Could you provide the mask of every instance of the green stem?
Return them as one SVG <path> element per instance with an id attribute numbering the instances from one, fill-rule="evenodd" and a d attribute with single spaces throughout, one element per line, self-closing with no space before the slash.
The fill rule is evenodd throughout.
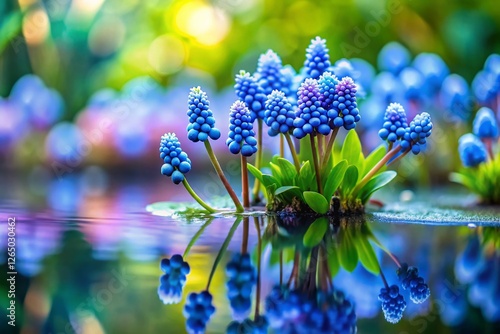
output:
<path id="1" fill-rule="evenodd" d="M 259 315 L 259 311 L 261 292 L 261 263 L 262 243 L 260 227 L 258 217 L 254 217 L 254 220 L 257 231 L 258 241 L 258 245 L 257 266 L 257 275 L 256 294 L 255 315 L 255 320 Z"/>
<path id="2" fill-rule="evenodd" d="M 387 166 L 388 166 L 400 160 L 409 153 L 411 149 L 408 149 L 396 158 L 389 162 L 388 162 Z"/>
<path id="3" fill-rule="evenodd" d="M 233 225 L 229 231 L 224 242 L 221 247 L 212 267 L 207 284 L 206 289 L 208 292 L 217 267 L 221 260 L 228 247 L 230 242 L 242 219 L 241 215 L 235 221 Z"/>
<path id="4" fill-rule="evenodd" d="M 186 178 L 184 178 L 184 180 L 182 182 L 184 186 L 190 195 L 204 208 L 210 213 L 215 213 L 216 211 L 215 209 L 210 206 L 199 197 L 194 191 L 189 184 Z"/>
<path id="5" fill-rule="evenodd" d="M 258 131 L 257 146 L 258 144 L 256 159 L 255 163 L 255 167 L 260 170 L 262 164 L 263 154 L 262 147 L 262 143 L 263 133 L 262 135 L 263 127 L 263 121 L 260 119 L 257 120 L 258 124 Z M 252 195 L 253 201 L 254 203 L 258 203 L 260 201 L 259 197 L 260 187 L 260 182 L 261 181 L 256 178 L 254 181 L 254 187 L 253 185 Z"/>
<path id="6" fill-rule="evenodd" d="M 320 176 L 320 171 L 318 159 L 318 153 L 316 149 L 315 139 L 315 135 L 314 132 L 309 135 L 310 136 L 310 140 L 314 164 L 316 180 L 318 191 L 321 195 L 323 193 L 321 181 Z"/>
<path id="7" fill-rule="evenodd" d="M 328 163 L 328 161 L 330 158 L 333 148 L 334 142 L 338 133 L 339 129 L 340 128 L 336 127 L 335 128 L 332 132 L 327 145 L 325 151 L 321 165 L 322 165 L 322 169 L 324 169 Z"/>
<path id="8" fill-rule="evenodd" d="M 207 227 L 213 222 L 214 218 L 215 217 L 212 217 L 206 221 L 200 228 L 196 233 L 191 239 L 183 254 L 183 258 L 187 258 L 185 257 L 189 254 L 190 250 L 195 243 L 202 234 Z"/>
<path id="9" fill-rule="evenodd" d="M 250 207 L 249 194 L 248 175 L 247 168 L 247 160 L 245 156 L 241 155 L 241 167 L 242 187 L 242 192 L 243 204 L 244 208 L 248 208 Z"/>
<path id="10" fill-rule="evenodd" d="M 223 171 L 214 153 L 209 140 L 206 140 L 204 143 L 209 157 L 220 179 L 229 195 L 233 201 L 236 207 L 236 213 L 240 213 L 244 211 L 244 209 L 236 194 L 225 176 Z"/>
<path id="11" fill-rule="evenodd" d="M 363 187 L 381 168 L 393 157 L 401 150 L 400 146 L 398 145 L 390 151 L 386 153 L 386 155 L 368 172 L 356 186 L 353 190 L 351 195 L 355 198 L 357 194 Z"/>
<path id="12" fill-rule="evenodd" d="M 384 274 L 383 273 L 382 268 L 379 266 L 380 275 L 383 281 L 384 285 L 386 289 L 389 289 L 389 286 L 386 279 Z"/>
<path id="13" fill-rule="evenodd" d="M 291 152 L 295 167 L 298 173 L 300 170 L 300 162 L 294 145 L 289 133 L 285 133 L 284 135 L 287 142 L 289 146 Z"/>

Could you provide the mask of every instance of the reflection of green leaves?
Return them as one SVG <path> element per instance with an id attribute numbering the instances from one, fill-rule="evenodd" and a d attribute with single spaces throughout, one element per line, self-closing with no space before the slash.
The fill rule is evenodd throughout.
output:
<path id="1" fill-rule="evenodd" d="M 319 244 L 323 238 L 328 228 L 329 223 L 327 217 L 320 217 L 313 222 L 309 227 L 303 238 L 303 244 L 307 247 L 312 248 Z"/>
<path id="2" fill-rule="evenodd" d="M 373 247 L 369 241 L 368 238 L 371 233 L 368 228 L 364 223 L 360 229 L 356 229 L 353 238 L 354 244 L 357 250 L 361 264 L 365 267 L 365 269 L 374 274 L 378 275 L 380 271 L 380 267 Z"/>
<path id="3" fill-rule="evenodd" d="M 387 184 L 394 179 L 398 174 L 394 171 L 385 171 L 375 176 L 371 179 L 366 184 L 360 191 L 358 197 L 364 205 L 369 199 L 372 193 L 373 193 Z"/>
<path id="4" fill-rule="evenodd" d="M 213 222 L 214 218 L 215 217 L 211 217 L 200 227 L 196 233 L 191 239 L 184 252 L 183 257 L 184 259 L 189 254 L 190 250 L 194 244 L 195 244 L 198 239 L 203 233 L 206 228 Z"/>
<path id="5" fill-rule="evenodd" d="M 351 236 L 350 228 L 344 228 L 342 231 L 342 236 L 340 240 L 339 251 L 339 258 L 341 266 L 347 271 L 352 272 L 356 268 L 358 261 L 358 253 L 353 241 L 352 234 Z"/>
<path id="6" fill-rule="evenodd" d="M 329 267 L 331 276 L 333 277 L 337 274 L 340 269 L 340 265 L 337 248 L 331 247 L 327 253 L 327 260 Z"/>
<path id="7" fill-rule="evenodd" d="M 324 186 L 324 195 L 327 200 L 330 200 L 337 189 L 341 183 L 343 179 L 348 166 L 347 165 L 347 160 L 343 160 L 338 163 L 335 166 L 330 172 Z"/>
<path id="8" fill-rule="evenodd" d="M 204 209 L 197 208 L 191 206 L 195 203 L 175 202 L 156 202 L 146 206 L 146 211 L 150 212 L 157 215 L 164 216 L 170 216 L 174 214 L 180 216 L 187 218 L 199 218 L 206 217 L 208 211 Z"/>
<path id="9" fill-rule="evenodd" d="M 308 191 L 303 192 L 304 199 L 309 206 L 312 210 L 319 214 L 324 214 L 328 212 L 329 208 L 329 204 L 325 197 L 322 195 L 316 192 Z"/>

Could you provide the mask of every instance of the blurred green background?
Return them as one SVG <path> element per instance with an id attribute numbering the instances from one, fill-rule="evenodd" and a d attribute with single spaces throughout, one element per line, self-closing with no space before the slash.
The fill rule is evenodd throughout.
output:
<path id="1" fill-rule="evenodd" d="M 400 41 L 414 54 L 421 52 L 435 52 L 442 56 L 449 66 L 451 71 L 462 75 L 470 82 L 489 54 L 500 51 L 500 7 L 495 0 L 482 1 L 468 0 L 453 1 L 439 0 L 330 0 L 308 1 L 224 0 L 205 1 L 115 0 L 9 0 L 0 3 L 0 96 L 7 96 L 13 84 L 24 74 L 33 73 L 41 77 L 47 85 L 60 91 L 67 107 L 63 119 L 70 120 L 82 109 L 93 92 L 105 87 L 120 89 L 131 78 L 147 74 L 167 86 L 183 68 L 194 68 L 213 74 L 218 88 L 231 85 L 236 71 L 241 67 L 253 72 L 259 54 L 272 47 L 284 61 L 299 69 L 304 61 L 304 49 L 316 34 L 327 39 L 332 61 L 342 58 L 358 57 L 375 63 L 377 54 L 384 44 L 393 40 Z"/>

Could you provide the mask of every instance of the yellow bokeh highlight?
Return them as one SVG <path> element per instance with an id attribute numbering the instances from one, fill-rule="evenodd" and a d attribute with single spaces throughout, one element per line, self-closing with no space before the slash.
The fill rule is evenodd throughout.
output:
<path id="1" fill-rule="evenodd" d="M 153 41 L 149 47 L 148 54 L 148 60 L 153 69 L 160 74 L 167 75 L 176 72 L 181 69 L 186 58 L 186 49 L 183 42 L 177 37 L 173 35 L 167 34 L 158 37 Z"/>
<path id="2" fill-rule="evenodd" d="M 22 27 L 23 35 L 27 44 L 34 45 L 43 43 L 50 33 L 50 24 L 49 19 L 45 10 L 41 8 L 38 8 L 31 11 L 24 16 Z"/>
<path id="3" fill-rule="evenodd" d="M 181 6 L 176 15 L 175 22 L 177 29 L 183 34 L 193 38 L 200 44 L 208 46 L 216 45 L 224 39 L 228 33 L 231 25 L 230 19 L 224 11 L 201 1 L 191 1 L 193 2 L 188 2 Z"/>

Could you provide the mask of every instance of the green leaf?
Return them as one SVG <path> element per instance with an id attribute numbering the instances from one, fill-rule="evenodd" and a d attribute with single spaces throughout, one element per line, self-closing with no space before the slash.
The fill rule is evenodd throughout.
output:
<path id="1" fill-rule="evenodd" d="M 348 196 L 355 186 L 358 180 L 358 170 L 356 166 L 352 165 L 350 165 L 347 169 L 345 173 L 341 188 L 342 188 L 342 194 L 346 197 Z"/>
<path id="2" fill-rule="evenodd" d="M 318 190 L 314 187 L 316 187 L 316 183 L 312 181 L 314 181 L 315 175 L 311 166 L 310 161 L 305 161 L 300 170 L 299 175 L 298 181 L 298 185 L 302 191 L 313 190 Z"/>
<path id="3" fill-rule="evenodd" d="M 308 191 L 304 191 L 303 194 L 305 202 L 309 205 L 309 207 L 317 213 L 320 214 L 324 214 L 328 212 L 329 208 L 329 203 L 324 196 L 316 192 Z"/>
<path id="4" fill-rule="evenodd" d="M 367 182 L 365 186 L 360 190 L 358 198 L 359 198 L 364 205 L 368 201 L 372 193 L 381 188 L 387 184 L 398 175 L 395 171 L 386 171 L 375 176 Z"/>
<path id="5" fill-rule="evenodd" d="M 294 189 L 297 190 L 300 188 L 296 186 L 283 186 L 276 189 L 275 194 L 277 196 L 284 193 Z"/>
<path id="6" fill-rule="evenodd" d="M 258 169 L 256 167 L 249 163 L 247 163 L 247 168 L 250 173 L 257 179 L 262 183 L 263 183 L 263 173 Z"/>
<path id="7" fill-rule="evenodd" d="M 349 131 L 344 141 L 341 152 L 341 158 L 347 160 L 349 165 L 353 165 L 359 168 L 360 160 L 362 163 L 360 152 L 361 154 L 361 144 L 358 136 L 356 131 Z"/>
<path id="8" fill-rule="evenodd" d="M 327 217 L 321 217 L 317 219 L 310 225 L 303 238 L 303 244 L 307 247 L 312 248 L 319 244 L 323 238 L 328 228 L 329 223 Z"/>
<path id="9" fill-rule="evenodd" d="M 352 272 L 356 268 L 358 261 L 358 253 L 349 230 L 351 228 L 347 227 L 343 229 L 343 235 L 340 241 L 341 241 L 339 248 L 339 258 L 341 266 L 347 271 Z"/>
<path id="10" fill-rule="evenodd" d="M 274 177 L 270 175 L 266 174 L 264 174 L 262 175 L 262 179 L 261 181 L 265 188 L 266 188 L 274 184 L 276 185 L 276 188 L 279 188 L 281 185 L 279 181 Z"/>
<path id="11" fill-rule="evenodd" d="M 365 160 L 364 172 L 361 174 L 364 176 L 385 156 L 387 149 L 384 143 L 372 151 Z M 381 172 L 387 166 L 385 166 L 379 171 Z"/>
<path id="12" fill-rule="evenodd" d="M 23 19 L 23 15 L 21 11 L 14 11 L 9 15 L 5 17 L 5 13 L 2 13 L 2 23 L 0 26 L 0 55 L 9 43 L 11 44 L 13 48 L 15 53 L 22 51 L 18 48 L 25 49 L 26 47 L 26 42 L 24 38 L 18 35 L 21 30 L 22 26 Z M 13 40 L 17 36 L 17 40 Z"/>
<path id="13" fill-rule="evenodd" d="M 298 149 L 299 157 L 299 161 L 313 161 L 312 150 L 310 143 L 310 138 L 307 136 L 305 137 L 299 141 L 299 151 Z"/>
<path id="14" fill-rule="evenodd" d="M 373 247 L 369 241 L 368 236 L 361 233 L 355 233 L 353 236 L 353 240 L 359 256 L 359 260 L 365 268 L 367 270 L 376 275 L 378 275 L 380 271 L 380 266 Z"/>
<path id="15" fill-rule="evenodd" d="M 278 165 L 280 168 L 282 176 L 282 184 L 289 185 L 295 185 L 295 178 L 297 174 L 297 172 L 294 166 L 291 162 L 287 160 L 282 158 L 278 158 Z"/>
<path id="16" fill-rule="evenodd" d="M 348 165 L 346 160 L 342 160 L 336 164 L 329 174 L 324 186 L 324 195 L 327 200 L 330 200 L 337 189 L 342 182 L 343 179 L 348 166 Z"/>
<path id="17" fill-rule="evenodd" d="M 269 164 L 272 172 L 272 176 L 278 180 L 282 181 L 283 179 L 282 173 L 279 166 L 278 165 L 273 163 L 274 162 L 270 162 Z"/>

